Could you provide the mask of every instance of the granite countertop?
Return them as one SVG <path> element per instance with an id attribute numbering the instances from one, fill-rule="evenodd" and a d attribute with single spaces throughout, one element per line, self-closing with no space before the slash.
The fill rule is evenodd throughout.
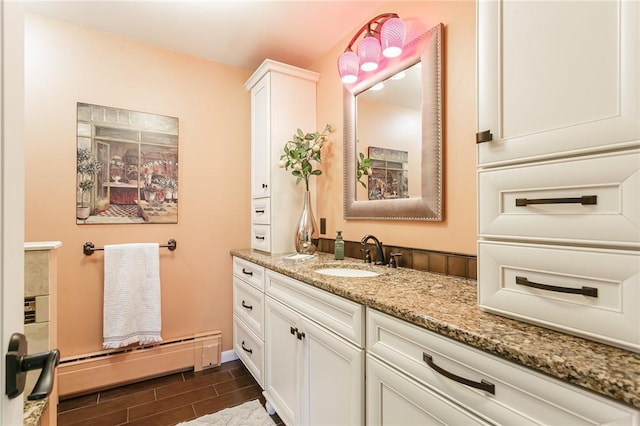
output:
<path id="1" fill-rule="evenodd" d="M 23 426 L 36 426 L 40 425 L 42 416 L 48 404 L 48 398 L 44 398 L 46 399 L 36 401 L 32 401 L 24 400 L 24 408 L 23 410 L 24 414 Z"/>
<path id="2" fill-rule="evenodd" d="M 319 253 L 316 260 L 295 264 L 282 261 L 284 255 L 270 255 L 248 249 L 230 251 L 233 255 L 250 261 L 308 284 L 370 307 L 511 361 L 633 406 L 640 409 L 640 354 L 628 351 L 482 311 L 477 305 L 477 281 L 403 268 L 396 269 L 365 264 L 360 260 L 347 258 L 343 261 L 336 261 L 332 254 Z M 368 268 L 383 272 L 380 276 L 369 278 L 351 278 L 327 276 L 312 272 L 322 265 L 348 263 L 358 268 Z"/>

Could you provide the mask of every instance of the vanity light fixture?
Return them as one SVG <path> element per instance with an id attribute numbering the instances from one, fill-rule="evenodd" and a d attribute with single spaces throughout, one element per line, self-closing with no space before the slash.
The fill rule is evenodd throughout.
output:
<path id="1" fill-rule="evenodd" d="M 381 55 L 388 58 L 398 57 L 402 52 L 406 35 L 406 26 L 396 13 L 384 13 L 373 18 L 360 28 L 351 40 L 344 52 L 338 59 L 338 67 L 341 80 L 345 85 L 357 82 L 359 70 L 367 72 L 373 71 L 378 68 Z M 353 45 L 362 34 L 366 34 L 357 46 L 357 55 L 353 50 Z"/>

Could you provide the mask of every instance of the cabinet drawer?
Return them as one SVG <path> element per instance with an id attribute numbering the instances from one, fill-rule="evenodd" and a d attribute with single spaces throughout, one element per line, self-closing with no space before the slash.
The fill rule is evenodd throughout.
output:
<path id="1" fill-rule="evenodd" d="M 367 309 L 367 348 L 369 353 L 394 366 L 400 371 L 425 384 L 478 416 L 496 424 L 550 424 L 565 425 L 590 423 L 602 424 L 616 421 L 616 425 L 635 425 L 638 420 L 638 411 L 562 382 L 548 377 L 414 325 L 373 310 Z M 474 383 L 483 383 L 494 386 L 494 393 L 462 384 L 442 374 L 427 364 L 425 353 L 438 368 Z"/>
<path id="2" fill-rule="evenodd" d="M 233 281 L 234 286 L 233 290 L 234 312 L 245 324 L 261 338 L 264 338 L 264 293 L 254 287 L 235 277 L 234 276 Z"/>
<path id="3" fill-rule="evenodd" d="M 267 270 L 265 283 L 267 294 L 289 306 L 337 334 L 350 341 L 359 347 L 363 347 L 364 343 L 363 329 L 364 319 L 364 310 L 362 305 L 351 301 L 269 270 Z"/>
<path id="4" fill-rule="evenodd" d="M 243 259 L 237 257 L 233 257 L 233 274 L 237 277 L 250 284 L 264 293 L 264 278 L 265 268 Z"/>
<path id="5" fill-rule="evenodd" d="M 367 425 L 427 425 L 436 424 L 467 425 L 490 425 L 464 409 L 423 385 L 379 361 L 375 357 L 367 356 Z"/>
<path id="6" fill-rule="evenodd" d="M 640 313 L 636 306 L 640 296 L 640 253 L 629 251 L 604 250 L 568 247 L 537 246 L 513 243 L 480 242 L 478 252 L 482 260 L 479 270 L 479 306 L 484 309 L 599 341 L 640 352 Z M 578 293 L 568 293 L 563 291 L 582 292 Z"/>
<path id="7" fill-rule="evenodd" d="M 259 384 L 264 388 L 264 342 L 253 332 L 249 328 L 249 327 L 240 320 L 237 315 L 234 315 L 233 326 L 233 349 Z"/>
<path id="8" fill-rule="evenodd" d="M 251 248 L 254 249 L 269 252 L 271 251 L 271 229 L 269 225 L 252 224 L 251 244 Z"/>
<path id="9" fill-rule="evenodd" d="M 541 163 L 479 172 L 479 193 L 483 195 L 479 200 L 479 234 L 483 237 L 518 238 L 576 243 L 611 244 L 640 247 L 640 214 L 638 201 L 640 192 L 640 151 L 633 151 L 623 155 L 592 156 L 581 159 Z"/>
<path id="10" fill-rule="evenodd" d="M 251 215 L 251 222 L 255 224 L 270 224 L 270 198 L 252 198 Z"/>

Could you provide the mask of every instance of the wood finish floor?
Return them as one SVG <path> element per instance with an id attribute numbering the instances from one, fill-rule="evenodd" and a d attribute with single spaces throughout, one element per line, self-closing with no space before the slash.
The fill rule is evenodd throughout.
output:
<path id="1" fill-rule="evenodd" d="M 129 425 L 167 426 L 186 421 L 255 399 L 259 399 L 263 405 L 262 389 L 240 361 L 236 360 L 199 372 L 187 371 L 90 394 L 59 401 L 58 409 L 58 426 L 81 425 L 104 426 Z M 274 424 L 283 425 L 282 421 L 274 414 Z"/>

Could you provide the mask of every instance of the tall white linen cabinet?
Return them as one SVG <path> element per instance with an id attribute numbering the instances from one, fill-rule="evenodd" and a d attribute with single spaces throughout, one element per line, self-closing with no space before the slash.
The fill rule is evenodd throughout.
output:
<path id="1" fill-rule="evenodd" d="M 294 239 L 296 226 L 302 209 L 304 190 L 304 181 L 297 185 L 295 177 L 288 171 L 279 168 L 278 164 L 286 143 L 290 141 L 298 128 L 310 133 L 316 131 L 316 85 L 320 74 L 271 60 L 267 58 L 245 83 L 245 88 L 251 92 L 251 248 L 271 253 L 286 253 L 295 251 Z M 314 201 L 315 192 L 310 188 Z M 315 201 L 313 207 L 315 212 Z"/>
<path id="2" fill-rule="evenodd" d="M 640 1 L 527 2 L 482 0 L 477 3 L 478 59 L 478 255 L 479 307 L 490 311 L 635 351 L 640 350 Z"/>

